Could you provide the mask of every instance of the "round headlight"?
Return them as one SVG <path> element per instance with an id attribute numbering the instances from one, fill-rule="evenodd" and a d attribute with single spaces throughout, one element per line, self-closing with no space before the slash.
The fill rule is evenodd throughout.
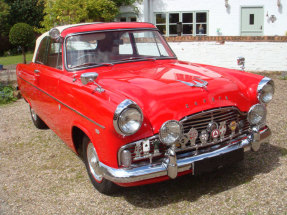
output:
<path id="1" fill-rule="evenodd" d="M 182 135 L 182 126 L 178 121 L 174 120 L 170 120 L 166 122 L 161 126 L 159 134 L 161 142 L 162 142 L 167 145 L 171 145 L 179 140 L 181 140 L 180 139 Z"/>
<path id="2" fill-rule="evenodd" d="M 256 125 L 261 124 L 265 121 L 266 117 L 266 110 L 265 106 L 260 104 L 255 104 L 257 105 L 253 105 L 250 109 L 248 113 L 248 120 L 251 125 Z"/>
<path id="3" fill-rule="evenodd" d="M 268 103 L 272 100 L 275 89 L 274 91 L 274 83 L 270 78 L 264 77 L 260 82 L 258 86 L 257 93 L 258 91 L 258 100 L 262 103 Z"/>
<path id="4" fill-rule="evenodd" d="M 138 131 L 141 126 L 142 122 L 142 115 L 140 111 L 138 109 L 134 108 L 127 108 L 120 114 L 118 124 L 120 129 L 123 133 L 131 135 Z"/>
<path id="5" fill-rule="evenodd" d="M 113 124 L 115 129 L 118 133 L 122 135 L 127 136 L 131 135 L 137 132 L 140 128 L 142 124 L 143 120 L 143 115 L 141 110 L 139 106 L 134 102 L 131 100 L 127 99 L 125 100 L 119 104 L 115 111 L 113 120 Z"/>

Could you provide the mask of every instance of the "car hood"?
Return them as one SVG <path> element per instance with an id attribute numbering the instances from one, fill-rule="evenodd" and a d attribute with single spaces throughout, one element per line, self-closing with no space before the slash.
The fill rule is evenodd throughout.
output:
<path id="1" fill-rule="evenodd" d="M 244 76 L 243 74 L 250 74 L 239 71 L 231 70 L 203 65 L 193 64 L 174 60 L 172 61 L 163 60 L 153 62 L 147 61 L 114 65 L 100 73 L 97 82 L 107 90 L 112 91 L 134 101 L 141 107 L 145 117 L 148 119 L 152 126 L 154 133 L 158 132 L 163 122 L 170 120 L 180 120 L 187 115 L 214 108 L 229 106 L 235 106 L 246 113 L 255 101 L 256 96 L 253 95 L 259 80 L 254 81 L 255 77 L 251 75 Z M 206 87 L 189 86 L 184 82 L 196 84 L 195 80 L 200 83 L 207 81 Z"/>

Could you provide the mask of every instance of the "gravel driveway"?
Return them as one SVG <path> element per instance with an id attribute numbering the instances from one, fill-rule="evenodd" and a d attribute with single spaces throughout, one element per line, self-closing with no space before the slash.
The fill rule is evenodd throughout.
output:
<path id="1" fill-rule="evenodd" d="M 195 177 L 189 175 L 165 182 L 146 186 L 120 189 L 115 196 L 106 196 L 99 193 L 95 190 L 89 180 L 83 162 L 50 130 L 38 130 L 34 127 L 30 118 L 28 106 L 23 99 L 9 105 L 0 106 L 0 214 L 147 214 L 278 214 L 287 214 L 287 81 L 280 80 L 274 75 L 276 90 L 275 98 L 268 108 L 268 123 L 274 133 L 269 144 L 263 144 L 257 153 L 247 153 L 244 161 L 232 166 L 213 173 Z"/>

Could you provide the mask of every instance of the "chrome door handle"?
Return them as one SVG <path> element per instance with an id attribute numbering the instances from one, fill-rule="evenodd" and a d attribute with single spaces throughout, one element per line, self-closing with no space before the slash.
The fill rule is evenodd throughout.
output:
<path id="1" fill-rule="evenodd" d="M 36 74 L 39 74 L 40 72 L 40 71 L 36 69 L 37 70 L 34 70 L 35 75 Z"/>

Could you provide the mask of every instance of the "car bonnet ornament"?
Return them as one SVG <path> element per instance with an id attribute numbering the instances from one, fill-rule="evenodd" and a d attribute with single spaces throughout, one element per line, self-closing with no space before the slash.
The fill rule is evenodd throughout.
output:
<path id="1" fill-rule="evenodd" d="M 205 89 L 208 84 L 208 82 L 201 79 L 197 77 L 194 78 L 198 80 L 196 81 L 197 80 L 193 80 L 193 83 L 179 80 L 178 81 L 191 87 L 196 87 L 203 88 Z"/>

